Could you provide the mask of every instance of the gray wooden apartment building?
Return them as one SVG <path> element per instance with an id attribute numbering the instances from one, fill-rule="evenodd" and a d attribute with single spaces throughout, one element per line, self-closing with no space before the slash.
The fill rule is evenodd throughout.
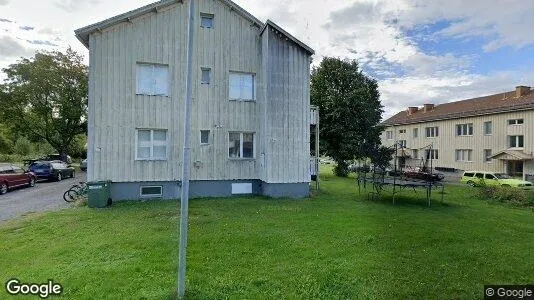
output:
<path id="1" fill-rule="evenodd" d="M 309 79 L 312 49 L 270 21 L 263 23 L 230 0 L 196 0 L 193 77 L 191 197 L 227 196 L 237 194 L 257 194 L 278 197 L 305 197 L 309 194 L 310 171 L 310 127 L 315 116 L 310 105 Z M 179 198 L 182 161 L 187 41 L 188 1 L 163 0 L 74 31 L 78 38 L 89 50 L 88 171 L 88 181 L 108 180 L 112 182 L 111 191 L 114 200 L 150 197 Z"/>

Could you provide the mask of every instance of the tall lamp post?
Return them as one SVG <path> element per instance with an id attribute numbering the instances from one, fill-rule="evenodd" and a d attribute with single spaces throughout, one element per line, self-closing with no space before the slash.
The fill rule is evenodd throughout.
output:
<path id="1" fill-rule="evenodd" d="M 178 280 L 178 297 L 183 300 L 185 293 L 186 259 L 187 238 L 188 224 L 188 212 L 189 190 L 190 164 L 190 149 L 191 127 L 191 114 L 192 92 L 192 74 L 194 34 L 195 19 L 194 4 L 194 0 L 189 0 L 189 13 L 188 36 L 187 61 L 186 91 L 185 104 L 184 144 L 183 149 L 182 177 L 181 196 L 180 222 L 179 253 Z"/>

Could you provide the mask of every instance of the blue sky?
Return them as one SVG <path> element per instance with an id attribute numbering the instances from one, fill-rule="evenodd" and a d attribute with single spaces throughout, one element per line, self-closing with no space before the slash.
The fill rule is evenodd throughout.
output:
<path id="1" fill-rule="evenodd" d="M 514 90 L 516 85 L 534 85 L 534 17 L 534 1 L 516 0 L 469 1 L 461 0 L 236 0 L 237 3 L 261 20 L 271 19 L 316 50 L 314 65 L 318 64 L 325 55 L 357 60 L 364 71 L 378 80 L 386 118 L 409 106 L 420 106 L 424 103 L 440 103 Z M 0 0 L 0 69 L 21 58 L 31 56 L 37 50 L 63 50 L 70 46 L 87 56 L 87 51 L 74 36 L 73 30 L 153 2 L 149 0 L 116 0 L 112 1 L 96 0 Z"/>

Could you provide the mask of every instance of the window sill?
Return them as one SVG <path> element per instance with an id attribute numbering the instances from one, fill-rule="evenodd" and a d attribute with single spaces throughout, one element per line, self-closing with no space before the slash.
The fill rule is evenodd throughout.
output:
<path id="1" fill-rule="evenodd" d="M 228 158 L 230 162 L 231 161 L 254 161 L 257 159 L 255 158 Z"/>
<path id="2" fill-rule="evenodd" d="M 200 146 L 209 146 L 212 144 L 208 143 L 201 143 Z"/>
<path id="3" fill-rule="evenodd" d="M 142 96 L 157 97 L 171 98 L 171 96 L 169 95 L 158 95 L 142 94 L 137 93 L 134 95 L 138 96 Z"/>
<path id="4" fill-rule="evenodd" d="M 145 159 L 141 158 L 136 158 L 135 161 L 150 161 L 148 162 L 153 161 L 167 161 L 167 158 L 156 159 L 154 158 L 149 158 Z"/>
<path id="5" fill-rule="evenodd" d="M 256 99 L 229 99 L 229 101 L 238 102 L 256 102 Z"/>

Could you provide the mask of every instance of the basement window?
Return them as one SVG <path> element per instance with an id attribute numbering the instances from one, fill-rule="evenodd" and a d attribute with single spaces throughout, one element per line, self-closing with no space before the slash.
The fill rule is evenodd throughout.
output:
<path id="1" fill-rule="evenodd" d="M 200 18 L 201 18 L 200 27 L 203 28 L 213 28 L 214 22 L 214 15 L 212 14 L 201 13 Z"/>
<path id="2" fill-rule="evenodd" d="M 161 197 L 162 195 L 162 186 L 141 186 L 140 191 L 140 196 L 143 197 Z"/>

